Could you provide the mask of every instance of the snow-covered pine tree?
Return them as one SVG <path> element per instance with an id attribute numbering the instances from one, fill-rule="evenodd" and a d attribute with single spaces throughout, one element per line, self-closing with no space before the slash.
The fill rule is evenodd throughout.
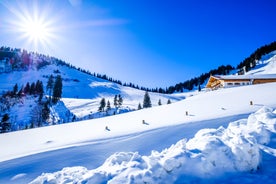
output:
<path id="1" fill-rule="evenodd" d="M 144 97 L 143 104 L 143 108 L 147 108 L 152 107 L 152 106 L 151 102 L 150 97 L 147 91 L 146 90 Z"/>

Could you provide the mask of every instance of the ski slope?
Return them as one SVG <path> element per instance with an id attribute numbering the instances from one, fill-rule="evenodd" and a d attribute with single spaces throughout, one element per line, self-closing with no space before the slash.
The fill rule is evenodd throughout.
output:
<path id="1" fill-rule="evenodd" d="M 151 150 L 156 150 L 162 155 L 162 150 L 170 147 L 174 144 L 178 145 L 177 141 L 185 138 L 188 139 L 192 138 L 197 131 L 203 128 L 218 128 L 221 124 L 226 128 L 230 121 L 239 120 L 260 109 L 264 106 L 276 108 L 276 101 L 275 97 L 276 89 L 276 83 L 265 84 L 223 89 L 215 91 L 205 92 L 192 96 L 188 97 L 184 100 L 168 105 L 164 105 L 142 110 L 103 118 L 84 121 L 15 132 L 0 135 L 0 146 L 5 147 L 5 151 L 0 153 L 0 160 L 2 163 L 0 167 L 0 172 L 6 175 L 1 174 L 0 181 L 24 183 L 29 182 L 44 172 L 54 172 L 60 170 L 73 178 L 76 168 L 67 169 L 68 173 L 61 169 L 69 166 L 87 166 L 87 172 L 100 166 L 111 155 L 116 152 L 122 152 L 122 159 L 130 158 L 130 152 L 138 152 L 144 154 L 150 155 Z M 35 181 L 47 181 L 54 176 L 62 176 L 57 173 L 44 176 Z M 195 175 L 196 180 L 205 181 L 205 175 Z M 72 155 L 73 159 L 62 159 L 63 153 Z M 53 157 L 55 158 L 53 162 L 58 164 L 49 164 Z M 242 171 L 249 173 L 251 168 Z M 113 179 L 108 177 L 102 180 L 104 182 L 108 179 Z M 57 183 L 59 183 L 61 178 L 56 178 Z M 40 157 L 38 164 L 34 161 Z M 210 170 L 212 176 L 216 171 Z M 137 157 L 145 157 L 137 153 Z M 215 143 L 215 149 L 220 146 Z M 118 176 L 119 171 L 112 176 Z M 111 169 L 118 170 L 111 165 Z M 275 163 L 274 155 L 272 161 Z M 38 165 L 46 166 L 40 168 Z M 254 105 L 250 105 L 251 100 Z M 141 120 L 145 120 L 144 125 Z M 107 125 L 109 130 L 105 130 Z M 81 168 L 81 173 L 85 174 Z M 80 182 L 84 178 L 79 178 Z"/>

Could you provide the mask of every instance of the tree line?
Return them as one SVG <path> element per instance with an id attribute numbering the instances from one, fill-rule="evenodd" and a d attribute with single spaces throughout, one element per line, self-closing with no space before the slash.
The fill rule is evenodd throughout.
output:
<path id="1" fill-rule="evenodd" d="M 105 98 L 102 98 L 100 102 L 100 105 L 98 109 L 99 112 L 109 112 L 111 109 L 111 104 L 109 100 L 108 99 L 107 103 Z M 113 104 L 116 110 L 122 106 L 123 102 L 123 99 L 121 95 L 119 94 L 120 95 L 115 95 L 114 97 Z M 116 111 L 113 113 L 115 114 Z"/>
<path id="2" fill-rule="evenodd" d="M 245 72 L 249 72 L 248 71 L 256 66 L 256 61 L 260 60 L 262 56 L 276 50 L 276 41 L 273 42 L 267 45 L 262 46 L 255 50 L 250 56 L 246 58 L 241 62 L 237 65 L 237 69 L 239 69 L 239 73 L 242 75 L 245 69 Z"/>

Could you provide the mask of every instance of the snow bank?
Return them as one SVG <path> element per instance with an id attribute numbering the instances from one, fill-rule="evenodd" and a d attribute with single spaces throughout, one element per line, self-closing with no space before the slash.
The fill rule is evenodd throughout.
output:
<path id="1" fill-rule="evenodd" d="M 151 155 L 147 156 L 140 155 L 136 152 L 119 152 L 112 155 L 106 160 L 104 164 L 96 169 L 92 170 L 82 167 L 65 168 L 60 171 L 53 173 L 44 173 L 31 182 L 32 184 L 45 183 L 139 183 L 179 183 L 184 181 L 188 183 L 191 182 L 209 181 L 222 176 L 227 173 L 246 172 L 252 172 L 257 171 L 260 167 L 262 157 L 260 152 L 263 145 L 269 145 L 271 134 L 276 132 L 276 112 L 269 108 L 263 107 L 258 111 L 250 115 L 247 120 L 245 119 L 230 123 L 227 128 L 221 127 L 217 129 L 202 129 L 190 140 L 183 139 L 162 152 L 152 151 Z"/>

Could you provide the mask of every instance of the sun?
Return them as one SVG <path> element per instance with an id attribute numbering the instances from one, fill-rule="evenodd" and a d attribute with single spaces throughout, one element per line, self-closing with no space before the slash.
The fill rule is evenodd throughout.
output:
<path id="1" fill-rule="evenodd" d="M 51 17 L 47 19 L 45 15 L 41 14 L 39 14 L 35 11 L 34 13 L 26 13 L 19 17 L 18 30 L 20 33 L 22 39 L 27 40 L 27 41 L 29 45 L 33 45 L 36 49 L 39 47 L 45 47 L 50 44 L 53 40 L 54 35 L 53 31 L 54 26 L 50 20 Z"/>
<path id="2" fill-rule="evenodd" d="M 43 1 L 17 1 L 13 3 L 8 3 L 11 1 L 7 1 L 4 5 L 12 14 L 7 21 L 9 30 L 17 36 L 13 37 L 25 46 L 24 47 L 35 51 L 48 50 L 53 48 L 54 43 L 57 38 L 58 26 L 56 14 L 45 4 L 39 4 Z"/>
<path id="3" fill-rule="evenodd" d="M 47 27 L 46 23 L 41 21 L 30 20 L 24 24 L 22 24 L 22 28 L 21 29 L 23 33 L 30 41 L 35 42 L 42 42 L 47 41 L 48 38 L 49 40 L 50 31 L 49 27 Z"/>

